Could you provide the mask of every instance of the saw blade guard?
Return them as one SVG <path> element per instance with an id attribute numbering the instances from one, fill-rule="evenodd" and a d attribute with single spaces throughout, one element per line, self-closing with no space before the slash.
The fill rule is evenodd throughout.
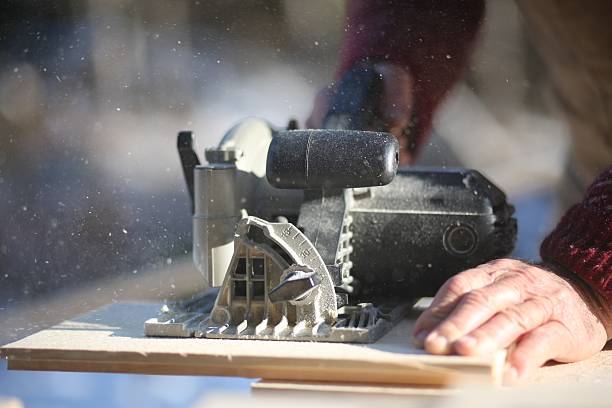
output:
<path id="1" fill-rule="evenodd" d="M 224 334 L 287 336 L 312 336 L 314 331 L 334 325 L 338 314 L 334 284 L 325 264 L 313 245 L 303 233 L 290 223 L 271 223 L 255 217 L 245 217 L 238 223 L 235 241 L 235 251 L 210 317 L 207 330 Z"/>

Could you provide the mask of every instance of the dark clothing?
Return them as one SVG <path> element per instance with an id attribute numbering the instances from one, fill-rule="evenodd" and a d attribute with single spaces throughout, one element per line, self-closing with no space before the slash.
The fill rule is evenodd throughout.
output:
<path id="1" fill-rule="evenodd" d="M 341 64 L 338 72 L 339 76 L 358 62 L 366 60 L 375 62 L 386 61 L 398 64 L 409 72 L 414 82 L 413 96 L 414 106 L 412 130 L 410 140 L 399 140 L 401 148 L 409 150 L 411 156 L 417 153 L 419 148 L 423 145 L 431 126 L 433 114 L 451 88 L 464 74 L 484 13 L 484 2 L 480 0 L 421 0 L 413 1 L 359 0 L 348 3 L 346 36 L 341 49 Z"/>
<path id="2" fill-rule="evenodd" d="M 586 186 L 585 180 L 593 179 L 598 172 L 604 171 L 588 189 L 581 203 L 573 206 L 541 246 L 542 260 L 561 265 L 578 275 L 612 303 L 612 167 L 605 168 L 612 163 L 612 31 L 608 28 L 612 17 L 612 2 L 596 2 L 585 4 L 571 0 L 518 1 L 534 37 L 534 41 L 548 67 L 559 99 L 568 119 L 575 141 L 570 167 L 576 186 Z M 343 44 L 339 75 L 359 61 L 368 60 L 373 62 L 388 61 L 404 67 L 414 79 L 413 99 L 415 111 L 410 113 L 414 122 L 409 140 L 400 140 L 400 146 L 414 155 L 423 144 L 430 129 L 434 112 L 450 89 L 463 75 L 484 15 L 484 0 L 410 0 L 355 0 L 349 3 L 346 38 Z"/>
<path id="3" fill-rule="evenodd" d="M 612 165 L 604 173 L 600 175 L 587 191 L 582 202 L 570 208 L 555 229 L 543 242 L 541 248 L 541 256 L 544 261 L 556 263 L 577 274 L 609 301 L 612 302 Z"/>

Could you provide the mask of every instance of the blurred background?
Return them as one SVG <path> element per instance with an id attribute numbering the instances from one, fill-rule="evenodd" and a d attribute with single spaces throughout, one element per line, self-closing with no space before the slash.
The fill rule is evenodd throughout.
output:
<path id="1" fill-rule="evenodd" d="M 208 0 L 4 0 L 0 5 L 0 344 L 5 344 L 72 316 L 113 301 L 132 299 L 158 299 L 185 294 L 202 286 L 190 262 L 191 232 L 190 206 L 175 146 L 176 132 L 185 129 L 195 130 L 198 151 L 217 142 L 232 125 L 248 116 L 260 116 L 281 127 L 292 117 L 303 123 L 310 111 L 315 93 L 332 79 L 343 34 L 344 0 Z M 556 115 L 547 74 L 532 47 L 515 3 L 502 0 L 490 0 L 480 39 L 465 80 L 457 86 L 436 117 L 434 133 L 421 160 L 426 164 L 461 165 L 480 170 L 505 190 L 516 207 L 520 233 L 515 256 L 537 260 L 540 241 L 557 219 L 555 187 L 561 176 L 569 142 L 567 127 Z M 248 390 L 248 380 L 51 373 L 13 373 L 0 362 L 0 396 L 17 396 L 28 406 L 129 404 L 137 394 L 140 402 L 153 406 L 185 405 L 210 389 Z M 160 397 L 159 389 L 184 388 L 183 398 Z M 24 386 L 33 380 L 41 387 L 36 391 Z"/>

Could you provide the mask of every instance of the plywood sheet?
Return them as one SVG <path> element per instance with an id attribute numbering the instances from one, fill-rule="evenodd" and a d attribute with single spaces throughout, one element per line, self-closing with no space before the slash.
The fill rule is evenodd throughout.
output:
<path id="1" fill-rule="evenodd" d="M 412 346 L 409 335 L 412 321 L 408 319 L 402 322 L 376 344 L 366 345 L 299 342 L 225 340 L 207 339 L 146 338 L 143 334 L 143 322 L 155 314 L 160 305 L 148 303 L 116 303 L 80 317 L 69 320 L 1 348 L 0 353 L 7 358 L 9 369 L 111 372 L 129 373 L 234 376 L 260 378 L 271 380 L 355 382 L 367 383 L 441 385 L 460 381 L 497 383 L 503 364 L 503 353 L 484 357 L 431 356 Z"/>
<path id="2" fill-rule="evenodd" d="M 252 394 L 257 397 L 261 396 L 290 394 L 311 395 L 322 395 L 326 394 L 335 395 L 359 396 L 370 395 L 405 397 L 427 399 L 449 397 L 457 395 L 462 392 L 462 388 L 443 388 L 438 386 L 390 384 L 379 384 L 331 382 L 299 381 L 269 380 L 258 380 L 251 385 Z"/>

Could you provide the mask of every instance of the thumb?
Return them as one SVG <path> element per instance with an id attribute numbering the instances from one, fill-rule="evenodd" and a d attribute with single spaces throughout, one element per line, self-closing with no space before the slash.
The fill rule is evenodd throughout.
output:
<path id="1" fill-rule="evenodd" d="M 413 80 L 408 71 L 398 65 L 391 63 L 379 63 L 375 65 L 376 71 L 382 76 L 384 89 L 381 110 L 382 119 L 386 122 L 390 130 L 396 128 L 403 129 L 408 126 L 412 110 L 413 102 Z"/>
<path id="2" fill-rule="evenodd" d="M 385 62 L 376 64 L 375 68 L 383 78 L 383 90 L 382 105 L 380 108 L 382 119 L 385 123 L 389 132 L 397 138 L 400 145 L 400 164 L 408 164 L 413 161 L 408 139 L 405 130 L 409 126 L 412 115 L 413 105 L 413 90 L 414 82 L 412 77 L 408 71 L 400 66 L 392 63 Z"/>
<path id="3" fill-rule="evenodd" d="M 306 128 L 313 129 L 317 129 L 322 127 L 325 116 L 329 109 L 330 105 L 330 100 L 335 88 L 335 85 L 328 85 L 318 91 L 314 99 L 313 107 L 311 113 L 309 117 L 305 123 Z"/>

